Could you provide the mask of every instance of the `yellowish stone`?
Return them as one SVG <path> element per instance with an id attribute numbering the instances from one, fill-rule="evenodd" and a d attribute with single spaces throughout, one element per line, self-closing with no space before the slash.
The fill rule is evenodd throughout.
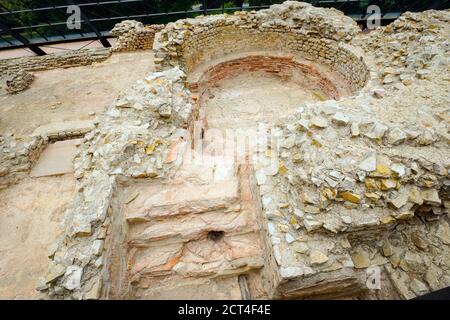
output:
<path id="1" fill-rule="evenodd" d="M 340 240 L 340 245 L 344 248 L 346 249 L 351 248 L 351 245 L 347 238 L 344 238 Z"/>
<path id="2" fill-rule="evenodd" d="M 379 200 L 381 196 L 379 194 L 375 193 L 365 193 L 365 196 L 370 199 L 370 200 L 375 202 Z"/>
<path id="3" fill-rule="evenodd" d="M 409 191 L 409 201 L 419 205 L 422 205 L 423 203 L 423 199 L 420 191 L 417 187 L 413 186 Z"/>
<path id="4" fill-rule="evenodd" d="M 281 161 L 280 160 L 279 167 L 279 173 L 284 176 L 285 175 L 286 175 L 288 170 L 287 169 Z"/>
<path id="5" fill-rule="evenodd" d="M 366 187 L 369 191 L 373 191 L 378 189 L 377 184 L 375 180 L 371 178 L 366 178 L 364 182 Z"/>
<path id="6" fill-rule="evenodd" d="M 395 222 L 396 220 L 395 218 L 390 215 L 388 216 L 387 216 L 380 218 L 380 222 L 383 224 L 390 224 Z"/>
<path id="7" fill-rule="evenodd" d="M 290 223 L 291 225 L 295 225 L 299 223 L 298 222 L 296 218 L 292 216 L 290 219 Z"/>
<path id="8" fill-rule="evenodd" d="M 379 181 L 379 186 L 380 190 L 386 191 L 389 190 L 398 188 L 398 181 L 394 179 L 383 179 Z"/>
<path id="9" fill-rule="evenodd" d="M 158 139 L 156 140 L 151 144 L 149 144 L 145 147 L 144 151 L 147 155 L 151 155 L 153 153 L 157 146 L 161 144 L 161 141 Z"/>
<path id="10" fill-rule="evenodd" d="M 389 257 L 389 260 L 394 268 L 397 268 L 400 263 L 400 257 L 399 255 L 394 253 L 394 254 Z"/>
<path id="11" fill-rule="evenodd" d="M 306 213 L 313 214 L 318 214 L 320 212 L 320 208 L 314 206 L 308 205 L 307 205 L 304 210 Z"/>
<path id="12" fill-rule="evenodd" d="M 311 144 L 316 147 L 321 148 L 322 146 L 322 144 L 316 139 L 312 139 L 312 140 Z"/>
<path id="13" fill-rule="evenodd" d="M 343 268 L 343 266 L 340 262 L 336 261 L 332 263 L 331 266 L 328 267 L 322 270 L 325 272 L 329 272 L 339 270 Z"/>
<path id="14" fill-rule="evenodd" d="M 351 255 L 352 260 L 355 268 L 359 269 L 361 268 L 365 268 L 369 267 L 370 263 L 370 261 L 367 253 L 361 250 L 360 250 L 355 253 Z"/>
<path id="15" fill-rule="evenodd" d="M 155 144 L 151 144 L 145 147 L 145 152 L 147 155 L 151 155 L 154 151 L 156 147 Z"/>
<path id="16" fill-rule="evenodd" d="M 439 206 L 442 204 L 442 200 L 440 199 L 438 190 L 434 189 L 430 189 L 426 190 L 422 190 L 421 195 L 421 196 L 425 203 L 434 206 Z"/>
<path id="17" fill-rule="evenodd" d="M 314 92 L 313 90 L 313 94 L 318 100 L 322 101 L 325 101 L 329 99 L 320 91 L 315 90 Z"/>
<path id="18" fill-rule="evenodd" d="M 343 204 L 343 205 L 345 208 L 350 210 L 355 209 L 357 208 L 359 204 L 350 202 L 349 201 L 345 201 Z"/>
<path id="19" fill-rule="evenodd" d="M 399 209 L 407 204 L 408 200 L 408 195 L 406 194 L 399 194 L 397 197 L 390 200 L 391 205 L 395 207 L 397 209 Z"/>
<path id="20" fill-rule="evenodd" d="M 430 188 L 434 186 L 435 185 L 435 181 L 431 180 L 423 180 L 423 185 L 426 187 Z"/>
<path id="21" fill-rule="evenodd" d="M 303 194 L 303 202 L 310 204 L 317 204 L 317 200 L 308 193 L 306 192 L 304 193 Z"/>
<path id="22" fill-rule="evenodd" d="M 86 300 L 96 300 L 100 299 L 101 295 L 102 287 L 103 283 L 101 278 L 100 278 L 96 281 L 95 281 L 92 287 L 89 291 L 85 293 L 84 298 Z"/>
<path id="23" fill-rule="evenodd" d="M 376 168 L 376 172 L 381 175 L 388 176 L 392 173 L 391 172 L 390 169 L 386 166 L 382 164 L 377 164 Z"/>
<path id="24" fill-rule="evenodd" d="M 318 265 L 326 263 L 328 261 L 328 257 L 323 253 L 320 251 L 316 250 L 312 250 L 310 253 L 310 259 L 311 265 Z"/>
<path id="25" fill-rule="evenodd" d="M 359 204 L 361 200 L 361 197 L 357 194 L 350 192 L 345 191 L 345 192 L 340 193 L 340 195 L 344 200 L 357 204 Z"/>
<path id="26" fill-rule="evenodd" d="M 337 191 L 334 189 L 326 188 L 322 190 L 322 193 L 326 199 L 331 200 L 335 199 L 337 195 Z"/>
<path id="27" fill-rule="evenodd" d="M 392 256 L 394 254 L 393 249 L 389 241 L 387 240 L 386 240 L 383 242 L 382 251 L 383 256 L 388 257 Z"/>
<path id="28" fill-rule="evenodd" d="M 396 219 L 399 220 L 408 220 L 414 217 L 414 212 L 410 211 L 404 211 L 406 212 L 402 212 L 395 216 Z"/>

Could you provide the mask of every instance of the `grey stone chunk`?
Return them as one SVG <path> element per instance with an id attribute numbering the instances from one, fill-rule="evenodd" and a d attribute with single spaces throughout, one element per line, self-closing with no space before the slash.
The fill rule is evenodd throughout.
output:
<path id="1" fill-rule="evenodd" d="M 81 283 L 81 279 L 83 272 L 83 268 L 79 266 L 73 265 L 68 267 L 66 272 L 65 273 L 65 280 L 63 284 L 63 285 L 66 289 L 71 291 L 80 288 Z"/>
<path id="2" fill-rule="evenodd" d="M 377 122 L 372 127 L 365 135 L 367 137 L 374 140 L 380 140 L 384 137 L 385 133 L 388 129 L 388 127 L 382 124 Z"/>
<path id="3" fill-rule="evenodd" d="M 388 134 L 387 139 L 388 143 L 393 145 L 397 145 L 404 142 L 407 138 L 407 134 L 399 128 L 397 127 L 392 129 L 391 129 Z"/>
<path id="4" fill-rule="evenodd" d="M 346 126 L 350 121 L 350 117 L 341 112 L 337 112 L 337 114 L 336 112 L 332 118 L 332 121 L 337 124 L 342 126 Z"/>
<path id="5" fill-rule="evenodd" d="M 376 170 L 377 161 L 376 156 L 376 152 L 370 152 L 367 156 L 358 166 L 358 168 L 367 172 L 371 172 Z"/>
<path id="6" fill-rule="evenodd" d="M 303 271 L 301 268 L 297 267 L 281 267 L 280 270 L 280 274 L 283 279 L 292 279 L 303 275 Z"/>

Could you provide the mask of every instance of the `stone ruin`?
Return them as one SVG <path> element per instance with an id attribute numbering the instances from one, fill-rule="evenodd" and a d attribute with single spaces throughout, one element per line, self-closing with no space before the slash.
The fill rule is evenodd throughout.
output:
<path id="1" fill-rule="evenodd" d="M 125 20 L 120 23 L 116 24 L 114 28 L 111 31 L 111 35 L 117 38 L 117 42 L 112 49 L 113 52 L 130 51 L 145 49 L 149 49 L 153 48 L 154 39 L 155 35 L 159 30 L 163 29 L 164 25 L 155 25 L 145 26 L 140 22 L 132 20 Z"/>
<path id="2" fill-rule="evenodd" d="M 21 70 L 12 76 L 6 82 L 7 88 L 7 92 L 10 94 L 14 94 L 25 90 L 31 85 L 35 78 L 33 74 L 21 69 Z"/>
<path id="3" fill-rule="evenodd" d="M 111 56 L 111 51 L 107 48 L 102 48 L 100 49 L 89 49 L 77 50 L 55 54 L 40 56 L 24 57 L 0 60 L 0 80 L 4 77 L 6 77 L 6 89 L 8 94 L 16 94 L 29 88 L 35 77 L 33 73 L 35 71 L 39 71 L 60 68 L 68 68 L 89 65 L 104 61 Z"/>
<path id="4" fill-rule="evenodd" d="M 48 70 L 58 68 L 66 68 L 89 65 L 104 61 L 111 56 L 112 52 L 121 52 L 151 49 L 153 46 L 155 34 L 162 29 L 165 25 L 155 25 L 145 26 L 141 23 L 133 20 L 125 20 L 115 26 L 111 32 L 111 36 L 116 37 L 117 41 L 111 49 L 107 48 L 95 49 L 84 49 L 42 56 L 8 59 L 0 60 L 0 70 L 2 73 L 0 77 L 6 76 L 6 91 L 10 94 L 15 94 L 24 91 L 30 87 L 35 78 L 33 71 Z"/>
<path id="5" fill-rule="evenodd" d="M 266 10 L 200 17 L 170 23 L 156 34 L 153 48 L 157 70 L 121 94 L 92 127 L 73 131 L 64 136 L 83 136 L 74 161 L 77 193 L 66 213 L 65 232 L 50 248 L 48 273 L 39 280 L 38 289 L 46 299 L 375 299 L 409 299 L 450 285 L 449 166 L 449 118 L 448 95 L 450 10 L 403 14 L 394 24 L 363 34 L 354 21 L 335 9 L 316 8 L 306 3 L 287 1 Z M 248 121 L 244 126 L 257 128 L 258 135 L 250 139 L 254 148 L 239 158 L 228 156 L 222 147 L 231 141 L 212 138 L 208 132 L 227 129 L 229 119 L 212 119 L 208 109 L 226 80 L 244 73 L 258 78 L 267 77 L 307 90 L 311 101 L 297 101 L 293 113 L 284 108 L 280 117 L 269 116 L 267 122 Z M 23 155 L 22 161 L 8 155 L 0 168 L 0 180 L 6 188 L 31 167 L 34 159 L 49 139 L 47 135 L 37 133 L 33 141 L 17 142 L 2 138 L 3 147 Z M 369 279 L 378 272 L 381 287 L 371 288 Z M 276 140 L 276 144 L 267 143 L 267 137 Z"/>

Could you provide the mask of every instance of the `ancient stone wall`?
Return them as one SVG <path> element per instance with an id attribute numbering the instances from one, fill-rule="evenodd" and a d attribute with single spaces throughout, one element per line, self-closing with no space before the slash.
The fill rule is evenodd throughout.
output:
<path id="1" fill-rule="evenodd" d="M 80 138 L 90 131 L 94 129 L 95 125 L 90 121 L 76 121 L 74 122 L 68 122 L 61 124 L 54 124 L 44 125 L 36 129 L 31 136 L 27 137 L 8 135 L 0 135 L 0 190 L 8 187 L 15 183 L 28 174 L 49 142 L 69 139 Z"/>
<path id="2" fill-rule="evenodd" d="M 66 68 L 89 65 L 96 62 L 101 62 L 107 59 L 111 54 L 109 48 L 104 48 L 100 49 L 90 49 L 73 51 L 61 53 L 51 54 L 43 56 L 26 57 L 0 60 L 0 72 L 2 75 L 9 74 L 15 74 L 21 70 L 30 71 L 34 71 L 47 70 L 57 68 Z"/>
<path id="3" fill-rule="evenodd" d="M 6 136 L 0 135 L 0 190 L 4 189 L 15 183 L 20 179 L 26 175 L 36 162 L 48 142 L 48 138 L 40 136 L 33 137 L 24 141 L 21 139 L 17 139 L 12 136 Z"/>
<path id="4" fill-rule="evenodd" d="M 155 34 L 165 26 L 163 25 L 151 25 L 145 26 L 140 22 L 133 20 L 125 20 L 115 25 L 115 26 L 111 32 L 111 35 L 117 37 L 117 43 L 112 47 L 113 52 L 128 51 L 132 51 L 144 49 L 152 49 L 154 41 Z"/>
<path id="5" fill-rule="evenodd" d="M 31 85 L 33 77 L 31 71 L 39 71 L 57 68 L 67 68 L 90 65 L 97 62 L 101 62 L 109 58 L 112 52 L 129 51 L 133 51 L 143 49 L 151 49 L 153 46 L 155 34 L 165 26 L 163 25 L 155 25 L 145 26 L 139 22 L 131 20 L 126 20 L 116 25 L 110 33 L 117 38 L 117 42 L 112 49 L 107 48 L 93 49 L 87 49 L 51 54 L 43 56 L 26 57 L 0 60 L 0 73 L 1 77 L 8 77 L 9 85 L 7 85 L 7 92 L 13 94 L 26 90 Z"/>
<path id="6" fill-rule="evenodd" d="M 90 65 L 96 62 L 101 62 L 105 60 L 111 55 L 111 51 L 105 47 L 101 49 L 91 49 L 72 51 L 61 53 L 51 54 L 43 56 L 24 57 L 18 58 L 0 60 L 0 77 L 8 77 L 7 92 L 11 94 L 17 93 L 26 90 L 31 84 L 34 77 L 31 71 L 39 71 L 60 68 L 66 68 Z"/>
<path id="7" fill-rule="evenodd" d="M 338 296 L 343 287 L 348 294 L 366 291 L 366 268 L 378 268 L 387 278 L 378 292 L 392 291 L 390 295 L 408 299 L 447 286 L 450 280 L 448 265 L 450 254 L 448 236 L 449 232 L 448 145 L 448 109 L 445 105 L 445 83 L 449 54 L 446 38 L 449 34 L 448 11 L 440 12 L 431 11 L 419 14 L 406 14 L 388 27 L 379 29 L 368 36 L 359 36 L 351 44 L 364 47 L 368 56 L 374 54 L 380 81 L 374 81 L 364 94 L 346 99 L 304 105 L 296 115 L 287 118 L 284 124 L 274 130 L 282 129 L 281 156 L 278 168 L 264 168 L 265 157 L 256 165 L 261 168 L 256 172 L 264 210 L 269 219 L 270 240 L 279 269 L 280 281 L 273 295 L 293 298 Z"/>
<path id="8" fill-rule="evenodd" d="M 23 70 L 19 70 L 16 74 L 12 75 L 9 79 L 6 80 L 6 84 L 7 86 L 6 90 L 9 94 L 13 94 L 26 90 L 31 84 L 34 80 L 35 76 L 31 73 Z"/>
<path id="9" fill-rule="evenodd" d="M 361 89 L 369 79 L 369 73 L 365 64 L 360 58 L 338 41 L 343 40 L 350 40 L 359 30 L 355 23 L 349 18 L 330 9 L 328 15 L 314 7 L 292 3 L 281 7 L 273 7 L 281 13 L 276 18 L 264 11 L 237 13 L 233 16 L 214 16 L 201 19 L 189 19 L 170 24 L 157 36 L 155 47 L 156 65 L 161 69 L 177 65 L 181 66 L 189 73 L 204 62 L 218 59 L 231 54 L 259 51 L 297 56 L 329 66 L 343 77 L 355 91 Z"/>

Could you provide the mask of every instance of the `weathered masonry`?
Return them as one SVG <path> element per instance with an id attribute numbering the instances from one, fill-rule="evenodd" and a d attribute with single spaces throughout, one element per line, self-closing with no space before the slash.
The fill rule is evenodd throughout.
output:
<path id="1" fill-rule="evenodd" d="M 2 137 L 2 144 L 12 150 L 23 150 L 18 158 L 9 155 L 0 170 L 2 187 L 8 188 L 28 174 L 49 142 L 79 138 L 74 164 L 75 194 L 65 214 L 64 232 L 50 248 L 50 266 L 37 287 L 46 299 L 314 299 L 318 298 L 407 299 L 450 285 L 449 152 L 448 61 L 449 11 L 430 11 L 418 14 L 407 13 L 388 26 L 363 35 L 354 21 L 335 9 L 320 9 L 301 2 L 289 1 L 265 10 L 187 19 L 151 28 L 130 21 L 117 26 L 121 39 L 117 51 L 147 49 L 150 33 L 156 70 L 120 94 L 93 124 L 68 127 L 67 132 L 36 132 L 32 140 L 17 142 L 11 137 Z M 236 136 L 225 136 L 226 132 L 258 128 L 252 147 L 237 158 L 233 153 Z M 366 279 L 374 269 L 379 271 L 381 288 L 368 288 Z M 277 141 L 274 145 L 267 144 L 267 136 Z M 225 135 L 220 139 L 210 133 Z"/>

